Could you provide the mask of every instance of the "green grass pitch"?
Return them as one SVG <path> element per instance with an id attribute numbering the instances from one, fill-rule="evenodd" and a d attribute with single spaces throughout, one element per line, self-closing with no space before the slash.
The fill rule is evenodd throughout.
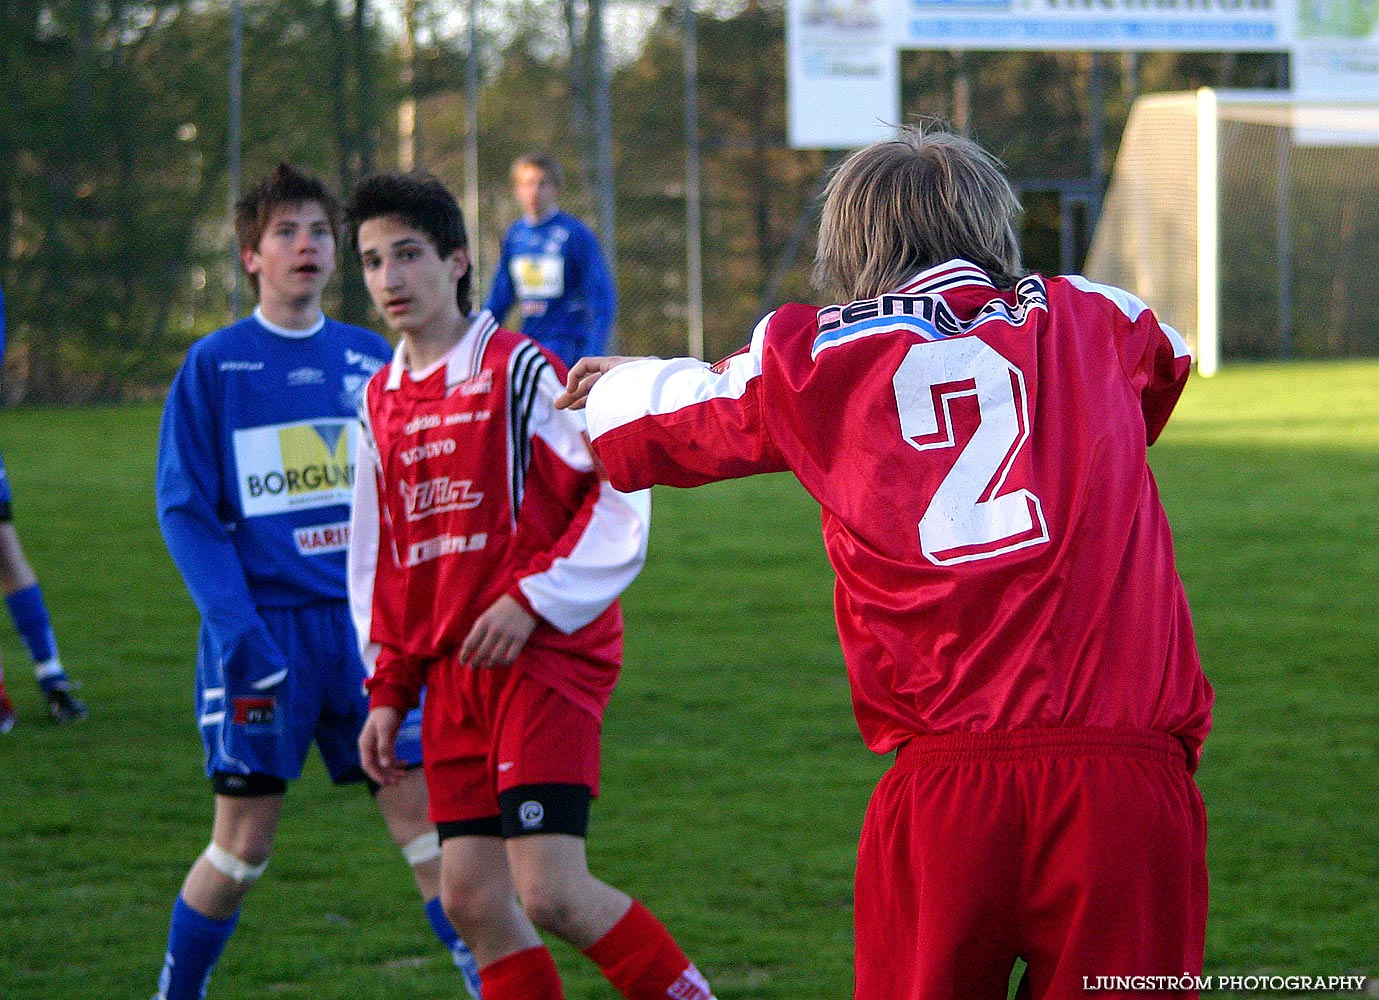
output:
<path id="1" fill-rule="evenodd" d="M 1170 516 L 1207 671 L 1218 692 L 1216 723 L 1199 776 L 1209 810 L 1212 887 L 1207 973 L 1379 974 L 1379 723 L 1379 362 L 1227 367 L 1215 380 L 1194 379 L 1152 458 Z M 851 874 L 863 806 L 886 762 L 867 754 L 856 735 L 831 617 L 831 580 L 818 535 L 818 513 L 790 478 L 775 476 L 692 491 L 658 491 L 649 565 L 626 599 L 629 659 L 606 720 L 604 794 L 595 811 L 589 851 L 594 872 L 642 898 L 667 922 L 725 1000 L 830 1000 L 850 996 Z M 209 839 L 210 794 L 202 776 L 190 694 L 196 615 L 158 536 L 151 498 L 157 407 L 0 412 L 0 440 L 17 496 L 17 525 L 49 599 L 63 656 L 93 710 L 89 722 L 67 730 L 48 724 L 15 633 L 0 615 L 0 649 L 21 722 L 0 744 L 0 995 L 7 1000 L 147 1000 L 161 961 L 169 907 L 189 864 Z M 362 790 L 330 788 L 317 761 L 290 793 L 277 850 L 211 983 L 214 1000 L 435 1000 L 462 996 L 458 977 L 429 935 L 407 869 Z M 554 945 L 571 1000 L 613 997 L 612 991 L 581 956 Z"/>

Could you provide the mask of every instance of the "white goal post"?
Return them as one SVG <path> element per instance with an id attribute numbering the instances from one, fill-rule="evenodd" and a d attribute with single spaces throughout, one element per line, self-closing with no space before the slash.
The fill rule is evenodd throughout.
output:
<path id="1" fill-rule="evenodd" d="M 1371 291 L 1379 285 L 1379 214 L 1379 104 L 1299 104 L 1281 92 L 1203 91 L 1142 96 L 1132 109 L 1084 269 L 1088 277 L 1131 290 L 1188 339 L 1201 375 L 1213 374 L 1222 358 L 1321 357 L 1379 353 L 1379 302 Z"/>

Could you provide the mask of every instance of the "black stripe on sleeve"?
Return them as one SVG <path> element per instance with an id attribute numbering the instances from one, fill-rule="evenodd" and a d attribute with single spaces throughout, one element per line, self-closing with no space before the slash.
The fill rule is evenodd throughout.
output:
<path id="1" fill-rule="evenodd" d="M 551 367 L 535 344 L 526 343 L 515 351 L 510 366 L 509 405 L 509 426 L 511 437 L 513 515 L 515 519 L 522 503 L 526 474 L 531 458 L 531 420 L 540 380 L 544 373 L 551 371 Z"/>

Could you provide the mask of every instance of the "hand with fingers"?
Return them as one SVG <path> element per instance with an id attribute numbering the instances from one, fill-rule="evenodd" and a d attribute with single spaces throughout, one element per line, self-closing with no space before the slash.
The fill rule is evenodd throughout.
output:
<path id="1" fill-rule="evenodd" d="M 485 669 L 511 664 L 525 645 L 537 623 L 537 619 L 512 597 L 505 594 L 494 602 L 475 622 L 460 649 L 460 662 L 476 668 Z"/>
<path id="2" fill-rule="evenodd" d="M 403 714 L 399 709 L 389 706 L 382 706 L 371 709 L 358 740 L 361 765 L 369 778 L 381 785 L 388 786 L 396 784 L 406 772 L 406 768 L 395 756 L 396 738 Z"/>
<path id="3" fill-rule="evenodd" d="M 625 363 L 644 359 L 638 357 L 618 356 L 588 357 L 580 359 L 571 369 L 567 378 L 565 391 L 553 402 L 558 409 L 580 409 L 584 408 L 589 392 L 597 381 L 612 368 Z"/>

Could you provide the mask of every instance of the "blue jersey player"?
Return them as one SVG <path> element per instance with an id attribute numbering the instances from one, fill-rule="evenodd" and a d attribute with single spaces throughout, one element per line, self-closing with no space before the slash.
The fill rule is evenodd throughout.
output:
<path id="1" fill-rule="evenodd" d="M 191 867 L 173 907 L 168 945 L 156 1000 L 199 1000 L 237 921 L 242 901 L 268 864 L 288 783 L 298 777 L 313 741 L 334 783 L 364 781 L 356 741 L 368 711 L 364 677 L 347 602 L 346 557 L 357 429 L 356 403 L 366 381 L 392 356 L 388 343 L 371 331 L 330 320 L 321 313 L 321 295 L 334 270 L 339 203 L 320 181 L 283 163 L 237 205 L 236 226 L 242 262 L 260 302 L 253 314 L 194 343 L 171 387 L 163 414 L 157 466 L 157 505 L 162 532 L 202 618 L 197 661 L 196 707 L 216 807 L 211 842 Z M 413 868 L 432 928 L 460 966 L 471 993 L 478 996 L 472 957 L 445 917 L 439 899 L 439 843 L 427 811 L 424 780 L 418 767 L 400 785 L 373 789 L 390 833 Z M 420 763 L 419 729 L 398 747 L 399 758 Z"/>
<path id="2" fill-rule="evenodd" d="M 3 590 L 7 607 L 26 649 L 33 661 L 36 676 L 51 718 L 58 722 L 74 722 L 87 718 L 88 708 L 72 692 L 73 686 L 60 661 L 49 614 L 37 577 L 26 558 L 13 522 L 12 494 L 3 460 L 0 456 L 0 586 Z M 16 712 L 5 688 L 3 668 L 0 668 L 0 734 L 10 732 L 16 721 Z M 4 348 L 5 315 L 3 292 L 0 292 L 0 357 Z"/>
<path id="3" fill-rule="evenodd" d="M 557 200 L 561 179 L 560 163 L 545 153 L 521 155 L 511 167 L 514 192 L 523 214 L 504 235 L 498 269 L 486 305 L 500 323 L 515 303 L 521 315 L 521 332 L 551 350 L 569 367 L 581 357 L 604 354 L 614 318 L 616 299 L 613 281 L 595 235 L 583 222 L 558 209 Z"/>

